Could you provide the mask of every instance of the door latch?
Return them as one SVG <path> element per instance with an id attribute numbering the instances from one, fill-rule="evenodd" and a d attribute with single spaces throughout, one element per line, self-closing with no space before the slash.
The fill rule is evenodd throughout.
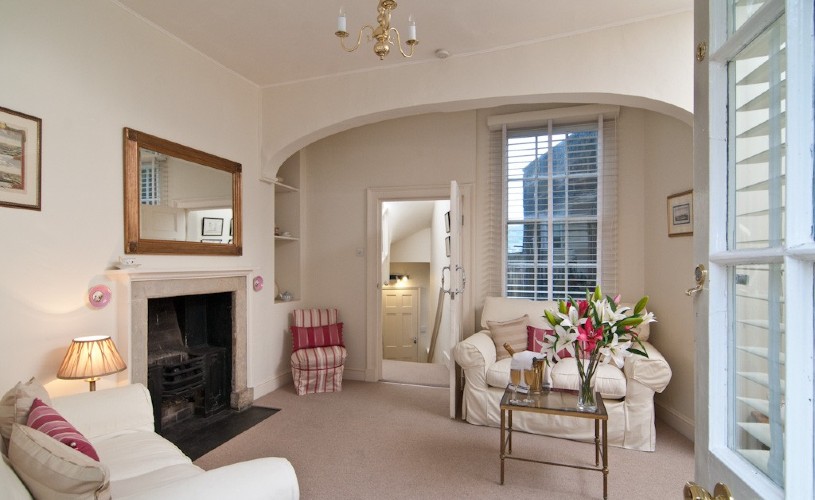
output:
<path id="1" fill-rule="evenodd" d="M 694 274 L 696 285 L 695 287 L 689 289 L 685 292 L 688 297 L 703 290 L 703 287 L 706 281 L 707 276 L 708 272 L 703 264 L 698 264 L 695 269 Z"/>

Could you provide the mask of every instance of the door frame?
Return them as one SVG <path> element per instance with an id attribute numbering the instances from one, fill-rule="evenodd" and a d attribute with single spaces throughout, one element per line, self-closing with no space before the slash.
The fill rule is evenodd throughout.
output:
<path id="1" fill-rule="evenodd" d="M 365 382 L 375 382 L 382 379 L 382 367 L 381 272 L 381 212 L 383 203 L 400 201 L 441 200 L 450 198 L 450 184 L 438 185 L 403 187 L 388 187 L 368 188 L 366 193 L 367 203 L 366 246 L 366 355 Z M 463 199 L 463 212 L 464 222 L 462 230 L 463 261 L 465 269 L 471 269 L 473 240 L 471 227 L 474 214 L 473 185 L 469 183 L 459 185 Z M 464 293 L 463 331 L 474 331 L 474 310 L 472 304 L 472 293 Z M 475 277 L 468 274 L 468 288 L 472 286 Z"/>

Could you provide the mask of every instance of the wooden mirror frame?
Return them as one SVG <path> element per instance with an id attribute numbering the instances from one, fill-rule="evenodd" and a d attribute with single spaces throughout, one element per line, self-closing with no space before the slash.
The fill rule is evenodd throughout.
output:
<path id="1" fill-rule="evenodd" d="M 214 255 L 242 255 L 241 183 L 241 164 L 229 160 L 141 132 L 128 128 L 124 128 L 124 219 L 125 253 L 130 254 Z M 140 147 L 204 166 L 230 173 L 232 177 L 232 206 L 233 222 L 231 243 L 214 243 L 150 239 L 140 238 L 140 176 L 139 153 Z"/>

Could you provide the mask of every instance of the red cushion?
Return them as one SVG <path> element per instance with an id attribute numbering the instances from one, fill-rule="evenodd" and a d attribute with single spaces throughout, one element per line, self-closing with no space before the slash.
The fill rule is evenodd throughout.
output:
<path id="1" fill-rule="evenodd" d="M 296 351 L 300 349 L 331 346 L 344 346 L 342 334 L 343 322 L 323 326 L 307 327 L 291 326 L 290 328 L 292 335 L 292 352 Z"/>
<path id="2" fill-rule="evenodd" d="M 527 350 L 538 353 L 541 352 L 542 346 L 536 341 L 544 342 L 544 336 L 547 332 L 551 332 L 551 330 L 547 330 L 527 325 Z M 570 353 L 566 349 L 562 349 L 557 355 L 562 359 L 572 357 Z"/>
<path id="3" fill-rule="evenodd" d="M 48 435 L 60 442 L 74 449 L 83 453 L 94 460 L 99 461 L 98 454 L 89 441 L 69 423 L 55 410 L 43 402 L 39 398 L 35 398 L 33 403 L 27 421 L 27 425 L 32 428 Z"/>

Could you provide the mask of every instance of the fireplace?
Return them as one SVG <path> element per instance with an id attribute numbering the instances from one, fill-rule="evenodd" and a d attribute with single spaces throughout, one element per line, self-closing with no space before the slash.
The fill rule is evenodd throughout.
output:
<path id="1" fill-rule="evenodd" d="M 240 411 L 253 403 L 253 389 L 247 386 L 247 283 L 251 270 L 187 271 L 152 271 L 128 270 L 113 272 L 129 288 L 130 306 L 121 316 L 123 322 L 122 329 L 130 332 L 130 381 L 148 386 L 156 383 L 155 374 L 151 383 L 150 371 L 167 368 L 165 361 L 175 360 L 179 365 L 168 369 L 169 374 L 178 373 L 177 381 L 188 376 L 194 379 L 207 369 L 203 380 L 220 386 L 218 379 L 225 378 L 223 394 L 216 389 L 195 397 L 210 397 L 210 403 L 198 402 L 200 412 L 211 410 L 221 404 Z M 168 347 L 151 360 L 148 322 L 152 301 L 158 299 L 157 305 L 184 302 L 184 312 L 175 313 L 182 334 L 181 340 L 160 340 Z M 219 324 L 220 331 L 212 337 L 204 336 L 200 328 L 187 329 L 202 320 L 191 312 L 197 309 L 209 310 L 213 300 L 225 306 L 227 313 L 219 319 L 210 318 L 202 321 Z M 167 394 L 177 391 L 182 396 L 198 389 L 178 386 L 171 376 Z M 160 420 L 155 421 L 160 427 Z"/>

